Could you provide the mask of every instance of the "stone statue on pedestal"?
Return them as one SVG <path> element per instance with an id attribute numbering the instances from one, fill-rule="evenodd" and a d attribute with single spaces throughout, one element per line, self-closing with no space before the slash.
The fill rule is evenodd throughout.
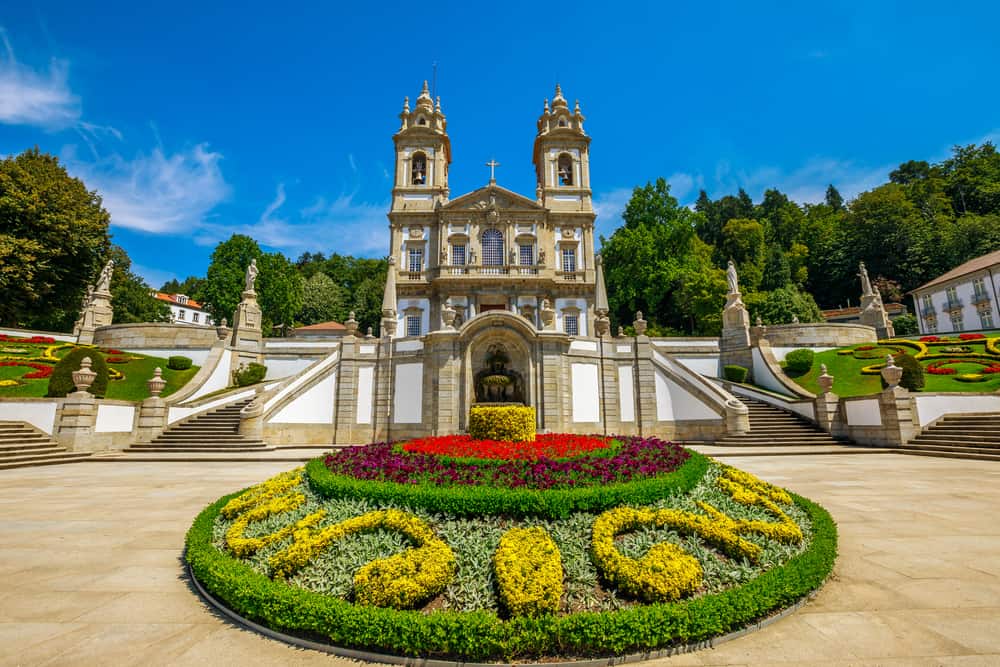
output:
<path id="1" fill-rule="evenodd" d="M 93 292 L 99 292 L 110 293 L 110 284 L 115 264 L 114 260 L 109 260 L 100 273 L 96 286 L 93 290 Z"/>
<path id="2" fill-rule="evenodd" d="M 739 292 L 737 272 L 733 260 L 729 260 L 727 270 L 728 294 L 738 294 Z"/>
<path id="3" fill-rule="evenodd" d="M 252 259 L 250 264 L 247 268 L 245 278 L 245 292 L 255 292 L 255 280 L 259 272 L 259 271 L 256 265 L 256 259 Z"/>

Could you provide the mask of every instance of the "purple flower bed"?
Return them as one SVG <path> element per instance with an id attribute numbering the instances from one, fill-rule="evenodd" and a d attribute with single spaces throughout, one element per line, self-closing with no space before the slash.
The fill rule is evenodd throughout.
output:
<path id="1" fill-rule="evenodd" d="M 675 471 L 689 458 L 688 452 L 676 444 L 658 439 L 627 436 L 613 436 L 623 444 L 612 457 L 598 452 L 568 460 L 556 460 L 545 458 L 534 460 L 446 459 L 428 454 L 407 453 L 390 443 L 378 443 L 342 450 L 326 457 L 325 464 L 334 473 L 361 479 L 409 484 L 458 485 L 502 485 L 508 488 L 551 489 L 580 487 L 623 482 L 652 477 Z"/>

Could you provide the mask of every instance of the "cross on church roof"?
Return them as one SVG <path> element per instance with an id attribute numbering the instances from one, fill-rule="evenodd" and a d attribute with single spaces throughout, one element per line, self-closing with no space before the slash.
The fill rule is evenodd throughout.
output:
<path id="1" fill-rule="evenodd" d="M 491 172 L 490 179 L 490 183 L 495 182 L 495 167 L 500 166 L 500 163 L 495 160 L 491 158 L 489 162 L 485 163 L 485 165 L 490 167 Z"/>

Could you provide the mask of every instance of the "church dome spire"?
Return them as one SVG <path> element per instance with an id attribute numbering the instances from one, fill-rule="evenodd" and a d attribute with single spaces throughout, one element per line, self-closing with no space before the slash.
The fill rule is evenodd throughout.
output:
<path id="1" fill-rule="evenodd" d="M 430 94 L 427 80 L 424 80 L 422 90 L 416 101 L 416 108 L 424 108 L 432 112 L 434 108 L 434 104 Z"/>
<path id="2" fill-rule="evenodd" d="M 560 108 L 568 108 L 567 102 L 562 93 L 561 86 L 557 82 L 555 90 L 555 96 L 553 97 L 552 104 L 553 111 L 554 111 Z"/>

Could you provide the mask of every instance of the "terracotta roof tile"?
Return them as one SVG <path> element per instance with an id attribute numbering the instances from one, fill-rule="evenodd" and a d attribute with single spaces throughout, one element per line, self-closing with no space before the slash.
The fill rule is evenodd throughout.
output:
<path id="1" fill-rule="evenodd" d="M 299 332 L 302 331 L 343 331 L 347 329 L 343 324 L 335 321 L 329 321 L 295 328 L 295 331 Z"/>
<path id="2" fill-rule="evenodd" d="M 911 291 L 910 293 L 926 289 L 933 286 L 947 282 L 967 274 L 978 272 L 1000 263 L 1000 250 L 998 250 L 971 260 L 962 264 L 948 272 L 938 277 Z"/>

